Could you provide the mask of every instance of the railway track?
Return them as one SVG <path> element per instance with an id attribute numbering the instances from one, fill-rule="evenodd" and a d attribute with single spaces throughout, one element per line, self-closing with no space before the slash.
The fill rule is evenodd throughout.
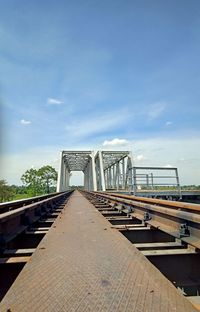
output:
<path id="1" fill-rule="evenodd" d="M 85 288 L 86 294 L 91 294 L 84 285 L 77 294 L 75 290 L 83 279 L 81 273 L 85 269 L 83 276 L 89 278 L 91 274 L 91 268 L 95 269 L 98 263 L 104 271 L 108 264 L 107 255 L 101 254 L 101 248 L 108 245 L 113 249 L 118 243 L 125 248 L 131 264 L 139 262 L 140 256 L 133 251 L 133 260 L 130 252 L 127 251 L 129 244 L 128 240 L 143 254 L 141 261 L 148 259 L 171 283 L 175 288 L 193 304 L 200 312 L 200 213 L 200 205 L 154 199 L 141 198 L 127 195 L 84 191 L 82 193 L 86 199 L 82 199 L 76 192 L 72 197 L 70 211 L 67 202 L 72 192 L 56 193 L 48 198 L 42 197 L 18 202 L 6 203 L 6 211 L 0 214 L 0 300 L 7 298 L 6 294 L 21 271 L 20 277 L 13 290 L 9 293 L 8 302 L 14 301 L 14 305 L 18 308 L 18 300 L 23 304 L 18 296 L 15 299 L 15 292 L 21 293 L 17 285 L 24 285 L 25 278 L 33 294 L 35 294 L 36 283 L 40 283 L 38 276 L 38 268 L 44 261 L 46 270 L 43 276 L 47 284 L 56 276 L 59 280 L 66 269 L 66 276 L 73 276 L 73 287 L 69 296 L 81 297 Z M 53 308 L 48 311 L 55 311 L 53 300 L 49 294 L 52 288 L 47 291 L 48 302 Z M 114 271 L 117 265 L 114 261 L 110 268 L 113 272 L 113 284 L 118 271 Z M 78 258 L 76 254 L 80 247 L 79 240 L 81 240 L 85 251 L 81 251 Z M 90 259 L 86 252 L 94 256 L 95 262 L 88 266 Z M 41 252 L 49 253 L 49 258 L 41 260 Z M 23 311 L 31 311 L 28 301 L 23 307 Z M 77 267 L 73 265 L 75 260 L 81 271 L 76 277 Z M 116 251 L 117 256 L 123 255 L 123 247 Z M 63 311 L 68 311 L 72 304 L 70 300 Z M 101 291 L 94 288 L 98 295 L 93 296 L 101 299 Z M 61 268 L 65 258 L 67 265 L 63 266 L 62 270 L 58 269 L 60 261 Z M 55 237 L 60 237 L 62 243 L 59 250 L 59 244 Z M 47 240 L 42 240 L 52 227 Z M 99 274 L 99 267 L 90 282 L 96 279 L 95 274 Z M 161 277 L 156 272 L 152 275 L 156 279 Z M 91 202 L 92 207 L 88 208 L 87 198 Z M 145 311 L 146 302 L 139 311 Z M 52 276 L 47 268 L 52 266 Z M 92 204 L 97 208 L 98 214 L 94 214 L 95 209 Z M 103 263 L 97 261 L 98 257 L 102 258 Z M 67 293 L 63 290 L 59 296 L 63 293 L 65 298 Z M 129 292 L 130 286 L 122 291 Z M 146 265 L 152 271 L 149 261 Z M 67 285 L 65 279 L 63 285 L 64 289 Z M 27 263 L 26 272 L 22 270 Z M 40 300 L 45 302 L 45 295 Z M 104 288 L 110 284 L 102 284 Z M 81 231 L 81 239 L 79 232 L 79 226 Z M 34 261 L 30 261 L 33 254 Z M 33 312 L 37 309 L 32 306 Z M 107 220 L 102 220 L 102 215 Z M 121 258 L 126 259 L 126 254 Z M 113 261 L 117 258 L 113 255 Z M 128 271 L 124 266 L 124 272 Z M 146 287 L 144 282 L 142 289 Z M 19 307 L 16 311 L 21 311 Z M 157 307 L 155 311 L 160 311 Z M 98 243 L 101 247 L 99 250 Z"/>
<path id="2" fill-rule="evenodd" d="M 111 224 L 113 229 L 115 229 L 123 235 L 169 280 L 190 302 L 200 311 L 200 216 L 200 205 L 169 201 L 165 200 L 142 198 L 119 194 L 92 192 L 83 192 L 83 194 Z"/>
<path id="3" fill-rule="evenodd" d="M 24 199 L 13 201 L 6 202 L 2 203 L 0 203 L 0 214 L 3 213 L 14 210 L 18 208 L 20 208 L 30 204 L 36 203 L 46 199 L 49 199 L 53 197 L 63 193 L 64 192 L 59 192 L 61 193 L 53 193 L 40 196 L 31 197 L 31 198 Z"/>
<path id="4" fill-rule="evenodd" d="M 14 281 L 17 276 L 23 268 L 25 264 L 29 261 L 31 256 L 34 252 L 38 245 L 50 228 L 55 220 L 61 212 L 72 192 L 61 192 L 63 193 L 58 193 L 12 202 L 4 203 L 0 205 L 0 300 L 2 299 Z"/>
<path id="5" fill-rule="evenodd" d="M 182 251 L 181 255 L 196 255 L 196 249 L 193 253 L 185 252 L 185 245 L 180 247 L 180 242 L 172 239 L 170 235 L 154 228 L 132 215 L 133 211 L 130 211 L 130 204 L 119 202 L 116 197 L 111 199 L 106 198 L 107 194 L 88 193 L 75 191 L 69 198 L 70 193 L 62 194 L 63 198 L 54 203 L 49 211 L 49 205 L 45 205 L 46 215 L 35 222 L 33 215 L 37 217 L 43 210 L 37 211 L 28 218 L 22 218 L 23 225 L 30 219 L 32 220 L 24 231 L 13 239 L 7 241 L 6 245 L 1 248 L 0 279 L 5 279 L 1 291 L 2 300 L 0 304 L 0 311 L 5 312 L 67 311 L 77 311 L 81 312 L 90 311 L 108 311 L 169 312 L 173 311 L 180 312 L 197 311 L 198 303 L 191 304 L 184 296 L 192 297 L 198 299 L 198 296 L 192 296 L 188 294 L 183 294 L 187 289 L 175 284 L 184 276 L 174 274 L 172 283 L 166 273 L 161 274 L 156 268 L 155 264 L 144 252 L 155 252 L 155 244 L 157 253 L 168 252 L 168 257 L 177 256 L 177 250 Z M 1 215 L 9 214 L 13 215 L 8 224 L 11 230 L 11 223 L 14 224 L 15 210 Z M 154 254 L 154 258 L 159 259 L 164 255 Z M 181 271 L 186 260 L 179 264 Z M 175 264 L 169 261 L 169 269 Z M 12 284 L 7 293 L 8 283 Z M 22 208 L 29 211 L 28 205 Z M 189 277 L 186 271 L 184 277 Z M 20 276 L 16 277 L 21 269 Z M 37 241 L 38 234 L 41 238 Z M 37 208 L 40 204 L 34 204 Z M 166 267 L 166 257 L 164 262 Z M 168 280 L 162 274 L 167 276 Z M 48 234 L 44 236 L 48 230 Z M 190 279 L 194 277 L 190 275 Z"/>

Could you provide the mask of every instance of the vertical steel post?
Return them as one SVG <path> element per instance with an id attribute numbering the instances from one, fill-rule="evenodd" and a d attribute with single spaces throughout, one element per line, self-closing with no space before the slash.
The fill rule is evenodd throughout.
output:
<path id="1" fill-rule="evenodd" d="M 60 161 L 58 174 L 57 183 L 57 192 L 61 192 L 63 189 L 62 190 L 63 186 L 63 152 L 60 152 Z"/>
<path id="2" fill-rule="evenodd" d="M 65 162 L 63 164 L 63 190 L 66 191 L 67 189 L 67 177 L 68 179 L 67 174 L 67 168 Z"/>
<path id="3" fill-rule="evenodd" d="M 125 189 L 125 158 L 123 158 L 122 163 L 122 189 Z"/>
<path id="4" fill-rule="evenodd" d="M 153 177 L 153 173 L 150 173 L 151 181 L 151 185 L 152 191 L 154 188 L 154 184 Z"/>
<path id="5" fill-rule="evenodd" d="M 92 169 L 93 188 L 93 191 L 97 191 L 97 179 L 96 174 L 95 159 L 95 154 L 93 150 L 91 157 Z"/>
<path id="6" fill-rule="evenodd" d="M 102 192 L 103 191 L 107 190 L 105 188 L 105 180 L 104 173 L 103 162 L 102 151 L 99 151 L 99 158 L 100 172 L 101 188 Z"/>
<path id="7" fill-rule="evenodd" d="M 116 165 L 116 186 L 118 191 L 119 189 L 119 180 L 120 176 L 119 178 L 120 173 L 119 166 L 119 160 Z"/>
<path id="8" fill-rule="evenodd" d="M 70 185 L 69 181 L 70 177 L 70 173 L 67 167 L 66 169 L 66 189 L 69 190 L 69 183 Z"/>
<path id="9" fill-rule="evenodd" d="M 181 190 L 179 178 L 178 174 L 178 170 L 176 167 L 175 171 L 177 186 L 177 187 L 179 194 L 180 200 L 182 197 Z"/>
<path id="10" fill-rule="evenodd" d="M 150 175 L 146 174 L 146 185 L 149 190 L 149 176 Z"/>
<path id="11" fill-rule="evenodd" d="M 113 175 L 112 182 L 112 188 L 115 189 L 116 187 L 116 168 L 114 167 L 116 167 L 115 163 L 112 167 L 112 177 Z"/>
<path id="12" fill-rule="evenodd" d="M 112 180 L 111 167 L 108 168 L 109 174 L 109 189 L 111 189 L 112 185 Z"/>
<path id="13" fill-rule="evenodd" d="M 133 172 L 133 190 L 135 197 L 137 193 L 137 183 L 136 172 L 136 168 L 134 167 L 132 168 Z"/>

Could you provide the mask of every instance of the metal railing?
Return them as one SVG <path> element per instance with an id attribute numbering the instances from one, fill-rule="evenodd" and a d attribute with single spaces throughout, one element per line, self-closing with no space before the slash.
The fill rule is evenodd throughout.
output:
<path id="1" fill-rule="evenodd" d="M 176 192 L 180 199 L 181 197 L 181 190 L 178 172 L 178 169 L 175 167 L 135 167 L 135 166 L 129 169 L 129 189 L 132 194 L 137 195 L 143 191 L 150 192 L 155 192 L 172 191 Z"/>

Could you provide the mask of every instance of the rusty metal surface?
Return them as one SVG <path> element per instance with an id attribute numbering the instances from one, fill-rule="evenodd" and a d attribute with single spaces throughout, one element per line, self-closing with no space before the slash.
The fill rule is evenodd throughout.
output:
<path id="1" fill-rule="evenodd" d="M 62 194 L 65 192 L 62 192 L 58 193 L 53 193 L 44 195 L 36 196 L 34 197 L 17 200 L 6 202 L 0 203 L 0 213 L 4 213 L 9 211 L 23 207 L 27 205 L 29 205 L 40 201 L 54 197 L 60 195 L 58 194 Z"/>
<path id="2" fill-rule="evenodd" d="M 138 196 L 121 194 L 117 193 L 95 192 L 97 195 L 98 193 L 103 195 L 105 194 L 116 197 L 132 200 L 145 203 L 161 205 L 167 207 L 175 208 L 176 209 L 181 209 L 196 212 L 196 211 L 200 211 L 200 204 L 195 204 L 183 202 L 172 201 L 160 199 L 150 198 L 140 197 Z"/>
<path id="3" fill-rule="evenodd" d="M 148 212 L 149 218 L 145 220 L 146 223 L 158 228 L 165 232 L 169 233 L 175 237 L 179 238 L 183 236 L 180 230 L 181 225 L 184 224 L 188 227 L 190 237 L 192 238 L 192 245 L 199 249 L 200 231 L 200 215 L 194 211 L 188 210 L 189 211 L 184 211 L 177 209 L 173 209 L 170 207 L 166 207 L 162 205 L 163 200 L 160 200 L 160 204 L 154 204 L 146 203 L 142 201 L 137 201 L 129 199 L 126 198 L 112 195 L 107 195 L 107 193 L 93 192 L 84 192 L 90 196 L 94 196 L 97 198 L 107 200 L 118 205 L 121 205 L 121 211 L 127 213 L 127 207 L 131 206 L 133 208 L 133 212 L 130 213 L 130 215 L 144 221 L 145 215 L 145 212 Z M 200 207 L 200 205 L 196 205 L 194 206 Z M 178 205 L 180 203 L 175 203 Z M 194 242 L 196 243 L 194 246 Z"/>
<path id="4" fill-rule="evenodd" d="M 76 190 L 69 200 L 64 210 L 55 222 L 49 232 L 41 242 L 30 260 L 26 265 L 0 304 L 0 312 L 10 311 L 14 312 L 45 311 L 69 311 L 90 311 L 95 312 L 100 311 L 171 312 L 184 312 L 197 311 L 155 267 L 121 234 L 117 230 L 110 228 L 113 226 Z"/>
<path id="5" fill-rule="evenodd" d="M 5 243 L 10 241 L 19 234 L 23 232 L 29 225 L 38 220 L 42 217 L 46 215 L 54 209 L 57 204 L 63 202 L 70 196 L 71 192 L 68 192 L 63 192 L 45 199 L 43 199 L 34 203 L 30 204 L 24 206 L 4 213 L 0 213 L 0 249 L 5 247 Z M 45 196 L 41 196 L 42 199 Z"/>

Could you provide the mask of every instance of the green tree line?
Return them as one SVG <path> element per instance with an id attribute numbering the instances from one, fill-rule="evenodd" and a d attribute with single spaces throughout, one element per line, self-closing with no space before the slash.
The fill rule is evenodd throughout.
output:
<path id="1" fill-rule="evenodd" d="M 23 184 L 22 186 L 18 186 L 14 185 L 9 186 L 5 180 L 0 180 L 0 202 L 3 202 L 13 200 L 40 195 L 51 193 L 56 191 L 57 171 L 52 167 L 47 165 L 37 169 L 32 168 L 28 170 L 22 175 L 21 180 Z"/>

